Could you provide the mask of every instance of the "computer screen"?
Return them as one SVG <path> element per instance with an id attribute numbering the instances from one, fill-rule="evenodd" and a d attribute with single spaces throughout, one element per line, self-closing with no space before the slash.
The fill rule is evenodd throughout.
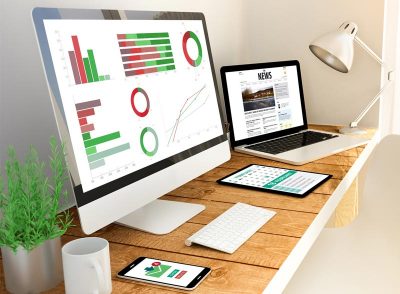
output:
<path id="1" fill-rule="evenodd" d="M 223 73 L 226 85 L 227 95 L 227 102 L 229 107 L 235 141 L 238 141 L 274 133 L 304 125 L 304 114 L 302 92 L 300 82 L 298 65 L 292 61 L 287 64 L 270 66 L 260 64 L 237 66 L 237 70 L 233 69 L 229 69 Z"/>
<path id="2" fill-rule="evenodd" d="M 65 123 L 67 134 L 62 135 L 62 139 L 70 141 L 74 160 L 70 162 L 72 177 L 77 204 L 79 208 L 120 189 L 135 183 L 214 146 L 227 141 L 222 125 L 221 107 L 216 89 L 215 77 L 203 14 L 160 12 L 109 11 L 37 8 L 33 13 L 44 63 L 51 91 L 54 96 L 53 106 L 60 110 L 61 118 L 57 124 Z M 141 195 L 131 195 L 131 197 L 146 198 L 131 207 L 139 206 L 162 195 L 141 193 Z M 167 184 L 168 188 L 161 189 L 164 193 L 177 186 Z M 150 184 L 162 186 L 166 183 L 154 182 Z M 183 184 L 187 179 L 183 177 L 177 183 Z"/>

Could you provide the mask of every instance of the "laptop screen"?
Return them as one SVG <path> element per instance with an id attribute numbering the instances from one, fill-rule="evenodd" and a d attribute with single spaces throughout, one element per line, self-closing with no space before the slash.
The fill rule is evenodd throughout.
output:
<path id="1" fill-rule="evenodd" d="M 276 136 L 267 136 L 273 134 L 279 135 L 287 134 L 289 130 L 297 129 L 306 125 L 306 123 L 299 65 L 297 61 L 224 67 L 221 70 L 224 87 L 224 92 L 228 114 L 234 136 L 234 141 L 240 141 L 252 138 L 257 140 L 261 136 L 271 138 Z"/>

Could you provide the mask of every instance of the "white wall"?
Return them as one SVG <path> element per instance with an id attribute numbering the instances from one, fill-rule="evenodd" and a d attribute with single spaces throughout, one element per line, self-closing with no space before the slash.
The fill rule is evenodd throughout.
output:
<path id="1" fill-rule="evenodd" d="M 244 37 L 243 62 L 258 62 L 294 59 L 299 59 L 302 67 L 303 82 L 309 122 L 325 124 L 346 124 L 353 120 L 367 103 L 373 98 L 380 88 L 380 66 L 356 45 L 353 67 L 350 73 L 343 74 L 333 70 L 315 58 L 308 48 L 310 42 L 321 35 L 337 28 L 342 23 L 347 20 L 357 23 L 359 27 L 359 37 L 371 47 L 377 54 L 381 55 L 383 27 L 383 14 L 384 0 L 305 0 L 301 1 L 287 0 L 249 0 L 244 7 Z M 363 126 L 377 126 L 378 120 L 378 109 L 376 105 L 359 124 Z"/>
<path id="2" fill-rule="evenodd" d="M 383 55 L 388 66 L 383 75 L 383 82 L 387 82 L 385 78 L 388 70 L 398 70 L 394 74 L 394 80 L 385 93 L 384 98 L 381 102 L 380 111 L 380 125 L 382 133 L 382 136 L 392 133 L 396 133 L 400 134 L 400 78 L 399 74 L 400 62 L 400 6 L 397 0 L 385 0 L 385 21 Z"/>

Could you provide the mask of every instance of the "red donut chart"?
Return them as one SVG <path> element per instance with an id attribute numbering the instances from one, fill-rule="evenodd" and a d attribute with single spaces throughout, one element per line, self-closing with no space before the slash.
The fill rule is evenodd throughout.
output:
<path id="1" fill-rule="evenodd" d="M 138 87 L 133 90 L 131 96 L 131 104 L 132 108 L 136 115 L 137 115 L 140 117 L 145 117 L 148 113 L 150 109 L 150 102 L 149 98 L 147 94 L 143 89 Z M 139 111 L 136 107 L 134 101 L 135 97 L 137 93 L 140 93 L 144 95 L 147 103 L 146 109 L 142 112 Z"/>

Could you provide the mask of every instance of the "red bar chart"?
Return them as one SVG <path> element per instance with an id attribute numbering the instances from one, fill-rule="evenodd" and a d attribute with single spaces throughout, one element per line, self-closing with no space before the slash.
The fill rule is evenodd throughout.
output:
<path id="1" fill-rule="evenodd" d="M 110 75 L 99 75 L 93 49 L 87 49 L 87 57 L 83 57 L 82 54 L 80 44 L 77 36 L 71 36 L 73 50 L 68 52 L 69 59 L 73 74 L 75 84 L 82 84 L 110 80 Z"/>
<path id="2" fill-rule="evenodd" d="M 92 137 L 92 132 L 96 130 L 94 123 L 89 122 L 89 119 L 94 119 L 95 115 L 95 108 L 101 106 L 101 99 L 93 100 L 75 104 L 82 135 L 82 137 L 90 169 L 93 170 L 106 165 L 105 158 L 130 149 L 130 144 L 126 143 L 114 146 L 110 148 L 102 149 L 101 144 L 107 143 L 121 138 L 120 132 L 118 131 L 95 137 Z"/>

